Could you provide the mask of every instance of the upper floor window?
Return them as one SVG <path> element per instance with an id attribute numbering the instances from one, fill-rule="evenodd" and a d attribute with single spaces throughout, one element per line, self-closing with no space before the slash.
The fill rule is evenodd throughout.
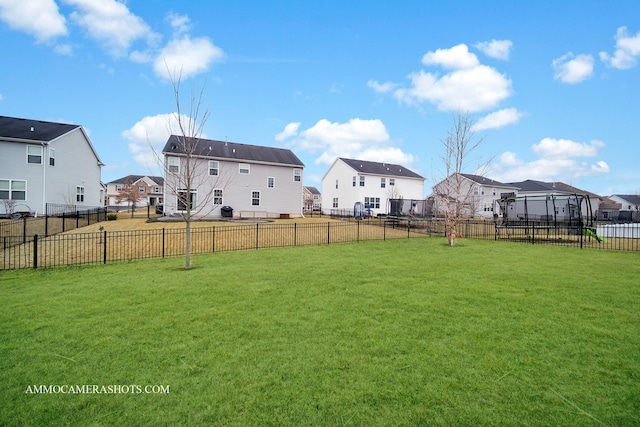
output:
<path id="1" fill-rule="evenodd" d="M 32 164 L 42 164 L 43 148 L 42 146 L 38 146 L 28 145 L 27 148 L 27 163 Z"/>
<path id="2" fill-rule="evenodd" d="M 353 176 L 352 182 L 352 186 L 355 187 L 356 187 L 356 176 Z"/>
<path id="3" fill-rule="evenodd" d="M 139 185 L 138 190 L 140 193 L 144 193 L 146 191 L 146 187 L 142 186 L 140 186 Z"/>
<path id="4" fill-rule="evenodd" d="M 160 193 L 160 187 L 158 186 L 154 186 L 153 188 L 153 192 L 156 193 Z"/>
<path id="5" fill-rule="evenodd" d="M 395 180 L 394 178 L 390 178 L 389 181 L 389 186 L 394 186 L 395 184 Z"/>
<path id="6" fill-rule="evenodd" d="M 473 194 L 477 196 L 478 194 L 479 196 L 479 189 L 476 185 L 473 189 Z"/>
<path id="7" fill-rule="evenodd" d="M 299 182 L 301 181 L 302 173 L 302 169 L 294 169 L 293 172 L 293 179 L 295 182 Z"/>
<path id="8" fill-rule="evenodd" d="M 4 179 L 0 181 L 0 200 L 26 200 L 26 181 L 20 180 L 16 180 Z"/>
<path id="9" fill-rule="evenodd" d="M 360 187 L 364 187 L 365 185 L 365 176 L 360 176 L 359 181 Z"/>
<path id="10" fill-rule="evenodd" d="M 239 173 L 242 174 L 250 174 L 250 164 L 244 163 L 240 163 L 239 166 Z"/>
<path id="11" fill-rule="evenodd" d="M 218 176 L 219 174 L 219 162 L 217 161 L 209 161 L 209 175 L 212 176 Z"/>
<path id="12" fill-rule="evenodd" d="M 338 189 L 339 187 L 339 180 L 336 180 L 335 183 L 335 188 Z"/>
<path id="13" fill-rule="evenodd" d="M 497 190 L 496 192 L 496 188 L 492 188 L 492 196 L 496 196 Z"/>
<path id="14" fill-rule="evenodd" d="M 51 148 L 49 148 L 49 165 L 51 166 L 55 166 L 55 149 Z"/>
<path id="15" fill-rule="evenodd" d="M 116 184 L 115 186 L 115 190 L 119 192 L 120 191 L 122 190 L 123 186 L 122 184 Z"/>
<path id="16" fill-rule="evenodd" d="M 386 178 L 382 177 L 380 183 L 381 188 L 386 188 Z"/>
<path id="17" fill-rule="evenodd" d="M 76 189 L 76 202 L 84 202 L 85 200 L 85 190 L 84 186 L 77 186 Z"/>
<path id="18" fill-rule="evenodd" d="M 176 157 L 168 157 L 167 161 L 168 163 L 168 171 L 172 173 L 179 173 L 180 171 L 180 159 Z"/>
<path id="19" fill-rule="evenodd" d="M 267 187 L 270 188 L 274 188 L 275 186 L 275 177 L 268 177 L 267 180 Z"/>

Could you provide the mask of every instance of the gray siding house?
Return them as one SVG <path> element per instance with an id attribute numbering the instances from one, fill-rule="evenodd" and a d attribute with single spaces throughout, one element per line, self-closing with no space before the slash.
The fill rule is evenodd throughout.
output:
<path id="1" fill-rule="evenodd" d="M 103 164 L 82 126 L 35 120 L 0 116 L 0 214 L 7 214 L 6 209 L 9 204 L 13 204 L 15 213 L 27 211 L 35 215 L 45 214 L 48 203 L 80 207 L 97 207 L 103 205 L 104 189 L 101 183 L 101 168 Z"/>
<path id="2" fill-rule="evenodd" d="M 231 208 L 233 217 L 298 217 L 302 215 L 303 203 L 303 171 L 304 165 L 291 150 L 285 149 L 206 139 L 194 139 L 190 157 L 193 169 L 193 177 L 190 195 L 192 214 L 197 217 L 220 217 Z M 186 197 L 178 197 L 184 190 L 187 158 L 181 136 L 171 135 L 163 150 L 165 161 L 165 183 L 164 212 L 168 215 L 180 214 L 186 210 Z"/>

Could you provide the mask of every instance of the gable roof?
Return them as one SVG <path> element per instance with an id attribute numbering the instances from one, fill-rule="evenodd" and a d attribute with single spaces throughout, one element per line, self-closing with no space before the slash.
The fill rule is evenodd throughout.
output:
<path id="1" fill-rule="evenodd" d="M 628 202 L 634 205 L 640 205 L 640 195 L 625 195 L 615 194 L 611 196 L 609 197 L 611 197 L 615 196 Z"/>
<path id="2" fill-rule="evenodd" d="M 164 178 L 159 176 L 139 175 L 129 175 L 110 182 L 107 184 L 117 184 L 134 183 L 144 178 L 148 178 L 153 181 L 156 185 L 160 186 L 164 186 Z"/>
<path id="3" fill-rule="evenodd" d="M 306 189 L 309 193 L 314 194 L 320 195 L 321 194 L 319 190 L 315 187 L 309 186 L 305 186 L 304 189 Z"/>
<path id="4" fill-rule="evenodd" d="M 461 175 L 468 179 L 473 181 L 479 184 L 484 185 L 497 186 L 511 188 L 516 187 L 513 185 L 500 182 L 481 175 L 468 174 L 462 173 Z"/>
<path id="5" fill-rule="evenodd" d="M 304 167 L 304 165 L 296 155 L 291 150 L 279 148 L 260 146 L 215 140 L 203 139 L 198 139 L 195 144 L 193 155 L 198 157 L 224 159 L 241 162 L 242 161 Z M 170 154 L 185 155 L 184 146 L 181 142 L 183 137 L 171 134 L 163 150 L 163 154 Z"/>
<path id="6" fill-rule="evenodd" d="M 511 183 L 510 184 L 519 188 L 521 192 L 548 192 L 555 193 L 576 194 L 587 195 L 591 198 L 601 198 L 601 196 L 572 186 L 561 182 L 545 182 L 533 180 L 526 180 L 526 181 Z"/>
<path id="7" fill-rule="evenodd" d="M 0 140 L 22 143 L 33 143 L 42 144 L 50 142 L 76 129 L 80 129 L 100 165 L 104 165 L 81 125 L 67 124 L 29 119 L 0 116 Z"/>
<path id="8" fill-rule="evenodd" d="M 401 165 L 368 161 L 353 159 L 341 158 L 337 158 L 342 161 L 357 172 L 374 175 L 379 175 L 399 177 L 420 179 L 424 180 L 424 178 L 418 174 Z"/>

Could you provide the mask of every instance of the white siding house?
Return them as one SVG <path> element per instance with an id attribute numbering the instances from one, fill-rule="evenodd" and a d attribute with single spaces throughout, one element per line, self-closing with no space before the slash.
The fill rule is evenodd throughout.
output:
<path id="1" fill-rule="evenodd" d="M 338 210 L 346 214 L 353 211 L 356 201 L 368 205 L 374 215 L 388 213 L 389 206 L 388 199 L 424 199 L 424 178 L 416 173 L 401 165 L 342 158 L 337 158 L 322 178 L 322 211 L 327 213 Z"/>
<path id="2" fill-rule="evenodd" d="M 15 212 L 29 211 L 33 214 L 40 215 L 45 213 L 47 203 L 71 206 L 75 209 L 91 208 L 103 205 L 103 187 L 101 183 L 101 168 L 103 164 L 83 128 L 78 125 L 66 124 L 0 116 L 0 203 L 0 214 L 6 214 L 6 206 L 9 202 L 15 204 Z"/>
<path id="3" fill-rule="evenodd" d="M 205 139 L 195 140 L 190 161 L 195 169 L 191 199 L 193 215 L 199 217 L 221 217 L 230 207 L 233 211 L 233 217 L 294 217 L 302 215 L 303 179 L 303 171 L 304 165 L 292 150 Z M 181 137 L 172 134 L 162 151 L 165 157 L 165 181 L 164 212 L 168 215 L 181 214 L 187 207 L 178 199 L 178 193 L 184 189 L 184 179 L 187 159 Z"/>

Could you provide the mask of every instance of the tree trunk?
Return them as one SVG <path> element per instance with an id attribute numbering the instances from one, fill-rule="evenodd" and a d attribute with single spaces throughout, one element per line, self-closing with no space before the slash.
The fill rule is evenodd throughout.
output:
<path id="1" fill-rule="evenodd" d="M 185 269 L 190 269 L 191 267 L 191 227 L 190 220 L 186 220 L 185 235 Z"/>

